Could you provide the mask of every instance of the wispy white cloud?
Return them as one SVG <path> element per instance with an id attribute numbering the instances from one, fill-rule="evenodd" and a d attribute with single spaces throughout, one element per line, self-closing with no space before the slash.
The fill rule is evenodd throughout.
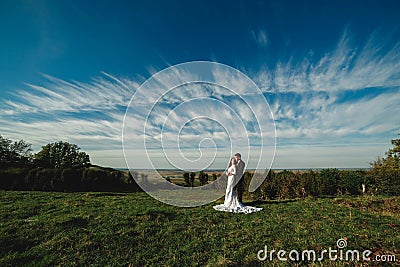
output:
<path id="1" fill-rule="evenodd" d="M 270 42 L 267 32 L 264 30 L 258 29 L 260 30 L 252 30 L 251 33 L 254 40 L 257 44 L 258 46 L 262 47 L 266 47 L 268 46 Z"/>
<path id="2" fill-rule="evenodd" d="M 371 135 L 381 142 L 388 142 L 387 137 L 396 135 L 400 130 L 400 117 L 392 115 L 400 113 L 400 43 L 394 43 L 391 47 L 389 41 L 374 32 L 362 47 L 351 47 L 352 39 L 346 30 L 332 53 L 327 53 L 314 63 L 307 58 L 297 64 L 292 64 L 293 60 L 286 63 L 278 63 L 274 70 L 265 70 L 260 72 L 258 76 L 259 83 L 263 85 L 263 90 L 268 93 L 272 109 L 277 121 L 278 137 L 281 145 L 295 142 L 304 144 L 323 143 L 327 145 L 341 143 L 358 143 L 370 140 Z"/>
<path id="3" fill-rule="evenodd" d="M 309 95 L 300 93 L 291 95 L 301 96 L 301 100 L 295 98 L 276 97 L 272 106 L 277 118 L 277 134 L 279 147 L 294 143 L 303 145 L 324 144 L 328 147 L 348 143 L 364 145 L 372 141 L 382 143 L 385 148 L 390 139 L 387 138 L 395 138 L 400 129 L 400 118 L 394 115 L 400 113 L 400 89 L 384 91 L 377 95 L 360 97 L 344 101 L 342 97 L 329 97 L 329 95 L 319 94 L 313 94 Z"/>
<path id="4" fill-rule="evenodd" d="M 212 153 L 218 147 L 217 157 L 229 156 L 230 150 L 244 149 L 250 141 L 254 145 L 261 145 L 260 130 L 270 141 L 274 133 L 261 128 L 271 121 L 272 115 L 258 101 L 261 95 L 247 89 L 253 85 L 250 80 L 239 79 L 239 73 L 230 72 L 217 68 L 207 74 L 179 69 L 172 69 L 172 76 L 155 76 L 148 87 L 153 90 L 137 90 L 145 78 L 121 78 L 105 73 L 89 82 L 67 81 L 46 75 L 44 85 L 26 84 L 22 90 L 16 91 L 12 97 L 1 102 L 0 116 L 1 134 L 12 139 L 23 139 L 34 144 L 35 149 L 49 142 L 64 140 L 76 143 L 91 154 L 95 163 L 120 167 L 125 166 L 121 146 L 122 123 L 126 109 L 133 94 L 135 98 L 127 123 L 126 137 L 131 141 L 134 158 L 138 162 L 147 155 L 137 155 L 136 144 L 143 144 L 143 139 L 155 148 L 160 147 L 160 140 L 172 158 L 179 159 L 179 154 L 175 148 L 179 146 L 189 158 L 196 158 L 201 151 Z M 380 147 L 385 151 L 388 135 L 393 137 L 399 132 L 400 117 L 395 115 L 400 113 L 400 43 L 383 42 L 376 32 L 360 47 L 355 46 L 349 33 L 345 31 L 334 50 L 316 60 L 306 57 L 296 63 L 294 59 L 279 63 L 270 69 L 264 69 L 252 78 L 261 86 L 268 100 L 277 125 L 278 157 L 274 166 L 311 167 L 325 166 L 329 161 L 335 167 L 367 166 L 366 158 L 374 159 Z M 202 80 L 206 74 L 216 82 L 227 87 L 194 83 L 165 92 L 185 80 Z M 259 30 L 252 35 L 260 45 L 269 45 L 267 33 Z M 345 161 L 334 158 L 347 151 L 352 157 Z M 296 158 L 311 153 L 316 153 L 309 157 L 309 166 L 305 160 L 296 162 Z M 156 158 L 162 158 L 161 150 L 153 149 L 150 153 Z M 238 140 L 242 147 L 229 145 L 232 139 Z M 263 118 L 255 118 L 253 113 L 264 114 Z M 226 160 L 216 160 L 213 164 L 222 164 Z M 150 114 L 148 109 L 157 102 Z M 147 119 L 146 136 L 143 129 Z M 236 88 L 232 92 L 226 88 Z M 272 153 L 269 147 L 266 153 Z"/>
<path id="5" fill-rule="evenodd" d="M 1 104 L 2 108 L 0 120 L 2 127 L 2 134 L 11 138 L 21 138 L 33 143 L 35 149 L 39 149 L 41 145 L 51 142 L 62 140 L 74 142 L 80 145 L 83 149 L 92 150 L 103 150 L 120 148 L 121 138 L 121 125 L 124 109 L 132 94 L 138 87 L 138 82 L 131 79 L 118 79 L 105 73 L 103 77 L 96 78 L 91 83 L 69 82 L 46 75 L 46 84 L 42 86 L 27 84 L 25 88 L 14 93 L 14 100 L 4 100 Z"/>
<path id="6" fill-rule="evenodd" d="M 255 79 L 265 91 L 282 92 L 286 92 L 291 91 L 295 92 L 320 91 L 335 92 L 345 90 L 358 90 L 371 87 L 396 87 L 400 86 L 400 41 L 390 46 L 389 41 L 377 32 L 372 34 L 365 44 L 361 47 L 352 46 L 353 40 L 349 33 L 345 31 L 333 52 L 328 52 L 316 62 L 307 57 L 299 62 L 293 63 L 293 59 L 286 62 L 279 62 L 275 68 L 271 70 L 262 70 Z"/>

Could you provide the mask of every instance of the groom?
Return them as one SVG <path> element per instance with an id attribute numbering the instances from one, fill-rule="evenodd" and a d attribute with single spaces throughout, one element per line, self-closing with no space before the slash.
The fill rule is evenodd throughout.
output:
<path id="1" fill-rule="evenodd" d="M 234 189 L 235 190 L 237 191 L 237 196 L 239 201 L 242 202 L 242 198 L 244 190 L 244 179 L 243 175 L 245 167 L 245 162 L 241 160 L 241 155 L 240 153 L 236 153 L 234 157 L 235 157 L 237 163 L 236 164 L 236 169 L 235 180 L 238 181 Z"/>

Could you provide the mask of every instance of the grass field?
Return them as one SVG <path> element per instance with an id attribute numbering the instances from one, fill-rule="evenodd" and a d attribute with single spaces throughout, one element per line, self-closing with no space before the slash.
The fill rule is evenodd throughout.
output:
<path id="1" fill-rule="evenodd" d="M 0 266 L 58 266 L 193 266 L 305 266 L 309 265 L 338 266 L 368 266 L 365 262 L 330 261 L 328 258 L 321 262 L 299 261 L 278 261 L 276 254 L 273 260 L 259 261 L 256 253 L 267 245 L 268 249 L 301 251 L 307 249 L 312 249 L 318 252 L 330 247 L 336 249 L 336 241 L 340 238 L 348 240 L 346 249 L 369 250 L 373 251 L 373 255 L 396 255 L 397 263 L 383 264 L 389 266 L 400 263 L 400 197 L 354 197 L 309 199 L 290 201 L 272 201 L 253 203 L 247 200 L 247 204 L 265 208 L 261 212 L 247 215 L 218 212 L 211 207 L 217 203 L 195 208 L 181 208 L 167 205 L 154 200 L 145 193 L 65 193 L 1 191 L 1 226 L 0 245 L 1 249 Z"/>

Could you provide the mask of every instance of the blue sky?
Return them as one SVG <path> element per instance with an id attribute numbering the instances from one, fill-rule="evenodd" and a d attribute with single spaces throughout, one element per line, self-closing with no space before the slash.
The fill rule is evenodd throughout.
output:
<path id="1" fill-rule="evenodd" d="M 60 140 L 73 142 L 89 153 L 93 163 L 116 167 L 124 167 L 121 138 L 123 116 L 130 99 L 139 86 L 154 73 L 172 65 L 189 61 L 204 60 L 215 61 L 237 68 L 256 82 L 269 102 L 275 120 L 277 132 L 277 149 L 273 168 L 344 167 L 365 167 L 390 146 L 390 139 L 396 138 L 400 130 L 400 3 L 396 1 L 95 1 L 0 1 L 0 107 L 1 135 L 14 139 L 23 139 L 31 143 L 37 152 L 43 144 Z M 227 159 L 219 157 L 214 167 L 224 167 Z M 137 128 L 143 127 L 144 118 L 137 118 Z M 138 153 L 138 168 L 144 154 Z M 210 126 L 202 123 L 205 135 Z"/>

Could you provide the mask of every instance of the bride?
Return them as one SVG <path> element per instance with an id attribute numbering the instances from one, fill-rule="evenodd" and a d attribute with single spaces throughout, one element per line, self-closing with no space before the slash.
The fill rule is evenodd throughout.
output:
<path id="1" fill-rule="evenodd" d="M 222 211 L 237 213 L 249 213 L 256 212 L 262 210 L 262 208 L 258 208 L 249 206 L 246 206 L 239 201 L 236 194 L 235 185 L 236 166 L 237 162 L 234 156 L 230 162 L 226 174 L 228 177 L 225 198 L 223 204 L 217 205 L 213 207 L 215 210 Z"/>

